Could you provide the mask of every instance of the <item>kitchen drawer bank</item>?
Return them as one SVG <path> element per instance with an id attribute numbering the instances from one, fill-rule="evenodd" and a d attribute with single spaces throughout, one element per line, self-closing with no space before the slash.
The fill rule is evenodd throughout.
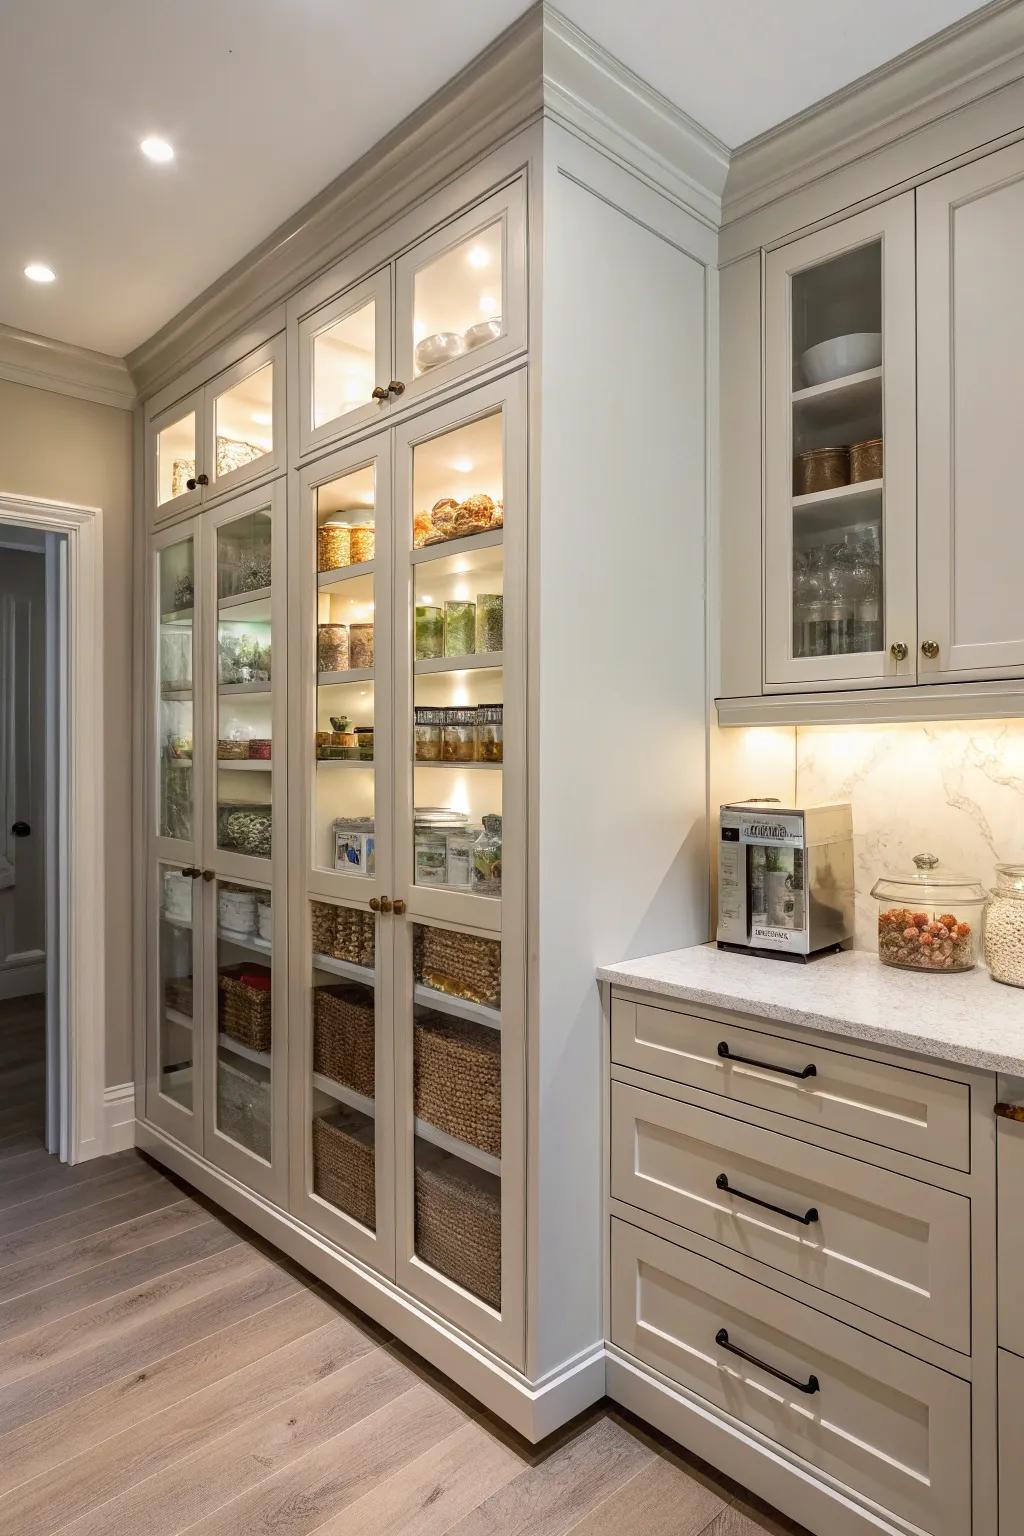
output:
<path id="1" fill-rule="evenodd" d="M 885 1011 L 874 1007 L 875 1038 L 866 1042 L 843 997 L 877 960 L 844 955 L 808 968 L 776 964 L 733 994 L 728 956 L 706 947 L 604 969 L 607 1040 L 608 1394 L 821 1536 L 1010 1536 L 1020 1511 L 999 1505 L 997 1422 L 996 1227 L 996 1070 L 1024 1055 L 1024 994 L 1016 994 L 1018 1046 L 1004 987 L 993 1020 L 975 1019 L 980 1044 L 940 1038 L 954 1029 L 933 989 L 921 989 L 916 1012 L 893 988 L 890 1031 L 899 1044 L 882 1044 Z M 817 1001 L 801 1010 L 799 981 L 811 973 Z M 814 1015 L 815 1028 L 790 1021 L 800 1011 Z M 672 990 L 657 991 L 657 978 L 669 972 Z M 1003 1392 L 1016 1379 L 1003 1363 Z M 971 997 L 989 996 L 975 981 Z"/>

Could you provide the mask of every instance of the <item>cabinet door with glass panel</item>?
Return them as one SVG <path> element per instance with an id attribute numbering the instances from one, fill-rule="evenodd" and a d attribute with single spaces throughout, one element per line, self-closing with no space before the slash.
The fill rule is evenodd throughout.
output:
<path id="1" fill-rule="evenodd" d="M 208 720 L 205 751 L 197 772 L 203 798 L 203 916 L 205 952 L 209 957 L 204 1001 L 205 1059 L 205 1156 L 270 1198 L 284 1198 L 286 1169 L 287 950 L 285 794 L 286 790 L 285 531 L 283 489 L 279 482 L 244 494 L 205 515 L 204 584 L 212 596 L 206 674 L 214 679 L 203 700 Z"/>
<path id="2" fill-rule="evenodd" d="M 341 292 L 299 317 L 297 328 L 298 455 L 303 456 L 351 432 L 367 428 L 387 415 L 392 401 L 392 268 L 388 264 L 375 273 L 343 287 Z M 309 298 L 315 303 L 324 285 L 323 279 L 312 288 Z M 346 279 L 339 271 L 338 282 L 344 284 Z"/>
<path id="3" fill-rule="evenodd" d="M 914 242 L 913 194 L 907 194 L 767 254 L 765 269 L 765 689 L 799 686 L 846 687 L 904 684 L 915 682 L 916 620 L 915 578 L 916 536 Z"/>
<path id="4" fill-rule="evenodd" d="M 149 930 L 147 1025 L 147 1115 L 152 1121 L 198 1152 L 202 1146 L 202 1042 L 198 1025 L 200 995 L 197 884 L 201 871 L 201 820 L 195 766 L 204 744 L 204 722 L 198 705 L 202 695 L 201 557 L 201 523 L 196 518 L 156 536 L 151 544 L 148 601 L 150 627 L 147 654 L 150 705 L 147 789 L 149 864 L 147 898 Z"/>

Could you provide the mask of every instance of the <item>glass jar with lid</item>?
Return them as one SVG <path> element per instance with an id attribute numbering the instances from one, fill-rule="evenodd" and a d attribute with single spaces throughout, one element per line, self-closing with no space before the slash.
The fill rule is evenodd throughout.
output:
<path id="1" fill-rule="evenodd" d="M 443 739 L 442 746 L 443 760 L 447 762 L 472 762 L 476 760 L 476 728 L 477 710 L 471 707 L 457 707 L 444 709 Z"/>
<path id="2" fill-rule="evenodd" d="M 1001 864 L 996 866 L 997 881 L 986 917 L 985 932 L 985 961 L 994 980 L 1024 988 L 1024 864 Z"/>
<path id="3" fill-rule="evenodd" d="M 885 964 L 913 970 L 954 972 L 972 969 L 977 962 L 979 933 L 987 895 L 978 879 L 947 869 L 934 854 L 924 853 L 913 857 L 914 870 L 880 878 L 870 892 L 879 904 L 878 927 L 878 956 Z"/>
<path id="4" fill-rule="evenodd" d="M 442 730 L 445 712 L 442 708 L 415 706 L 414 715 L 414 726 L 415 760 L 423 762 L 440 762 L 442 758 Z"/>

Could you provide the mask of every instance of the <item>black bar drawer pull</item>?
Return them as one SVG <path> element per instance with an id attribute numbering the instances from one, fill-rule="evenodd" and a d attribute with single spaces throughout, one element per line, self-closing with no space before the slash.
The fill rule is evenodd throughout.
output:
<path id="1" fill-rule="evenodd" d="M 819 1210 L 812 1206 L 803 1214 L 791 1211 L 731 1186 L 726 1173 L 720 1173 L 716 1179 L 716 1188 L 774 1213 L 807 1226 L 819 1221 Z"/>
<path id="2" fill-rule="evenodd" d="M 730 1342 L 727 1330 L 723 1327 L 718 1330 L 715 1337 L 716 1344 L 766 1372 L 770 1375 L 805 1394 L 812 1395 L 820 1391 L 820 1384 L 817 1377 L 811 1373 L 806 1383 L 799 1380 L 764 1362 L 740 1347 Z"/>
<path id="3" fill-rule="evenodd" d="M 719 1057 L 736 1063 L 748 1065 L 802 1080 L 816 1076 L 816 1066 L 812 1063 L 802 1069 L 798 1069 L 777 1065 L 738 1055 L 731 1052 L 727 1042 L 723 1041 L 718 1044 L 717 1053 Z"/>

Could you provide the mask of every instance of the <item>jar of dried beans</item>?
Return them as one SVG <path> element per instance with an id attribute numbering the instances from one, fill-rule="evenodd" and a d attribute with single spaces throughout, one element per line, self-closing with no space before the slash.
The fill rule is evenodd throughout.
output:
<path id="1" fill-rule="evenodd" d="M 878 934 L 879 957 L 885 964 L 913 970 L 954 972 L 972 969 L 976 965 L 981 922 L 987 897 L 978 879 L 947 870 L 933 853 L 914 856 L 914 871 L 878 879 L 871 892 L 879 903 Z"/>
<path id="2" fill-rule="evenodd" d="M 986 918 L 985 931 L 985 959 L 994 980 L 1024 988 L 1024 864 L 1001 864 L 996 867 L 997 882 Z"/>
<path id="3" fill-rule="evenodd" d="M 374 665 L 374 623 L 359 623 L 350 625 L 349 634 L 349 647 L 350 665 L 352 669 L 371 669 Z"/>

